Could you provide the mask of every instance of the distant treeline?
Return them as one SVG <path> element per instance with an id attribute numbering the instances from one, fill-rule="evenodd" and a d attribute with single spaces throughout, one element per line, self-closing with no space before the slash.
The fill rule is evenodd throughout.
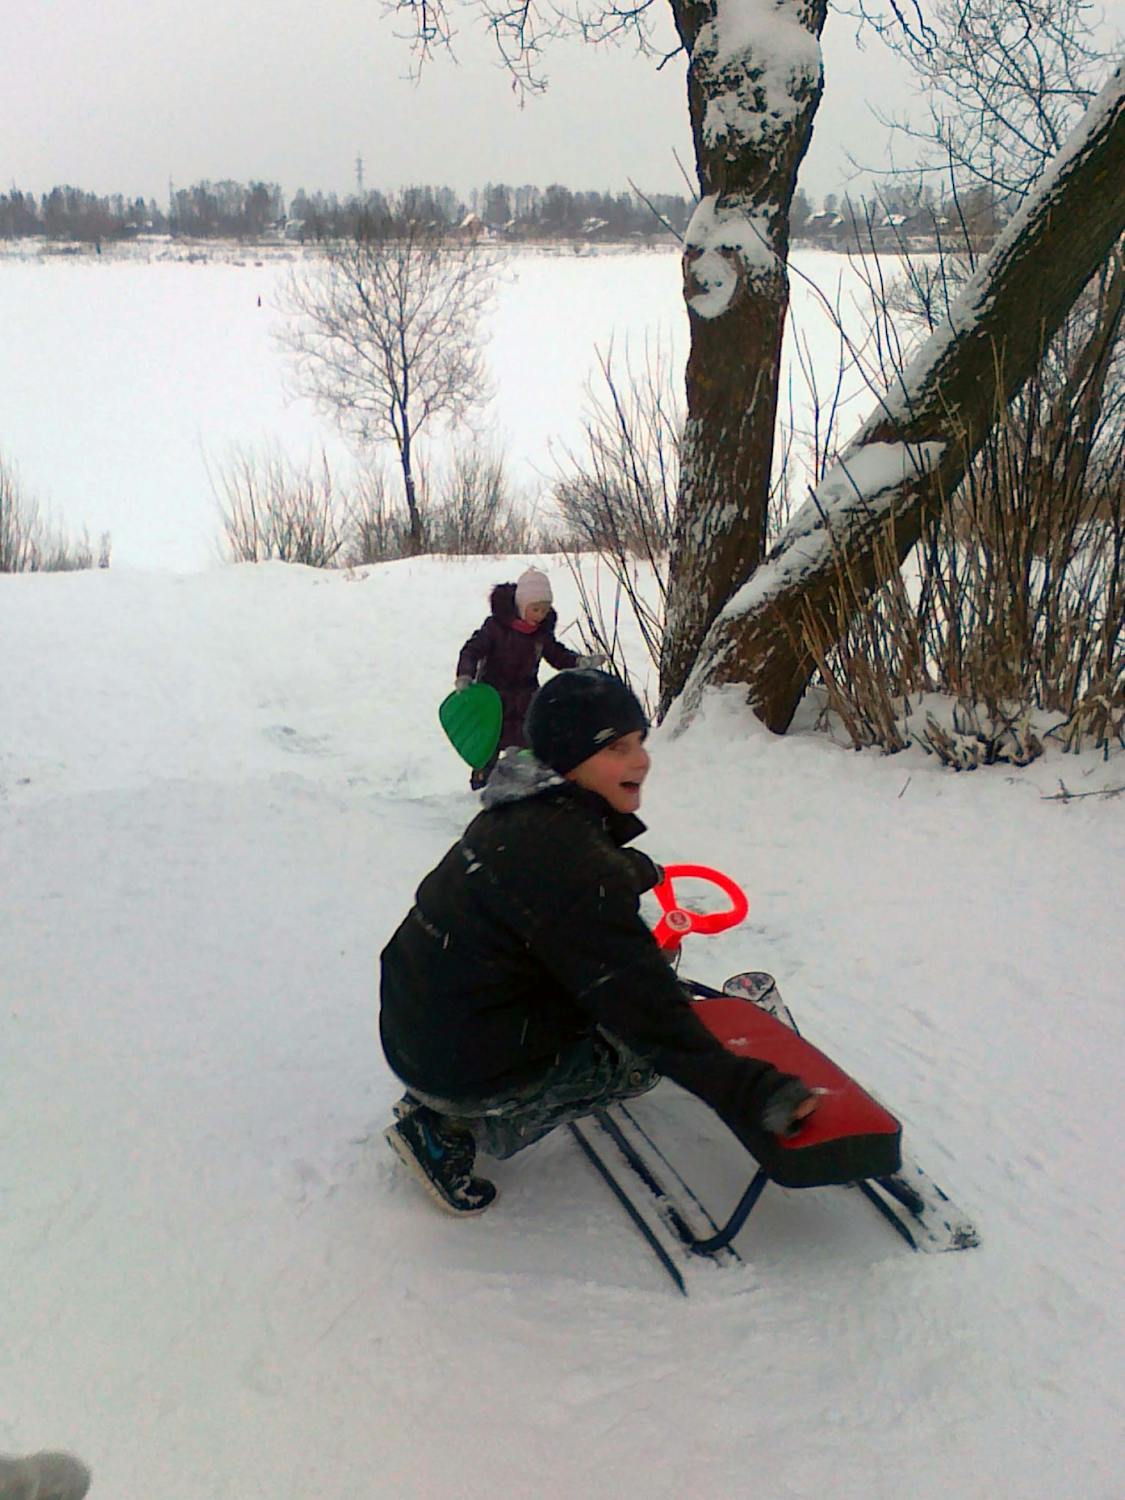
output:
<path id="1" fill-rule="evenodd" d="M 157 234 L 205 239 L 282 240 L 305 243 L 353 235 L 365 221 L 403 215 L 462 231 L 521 241 L 568 239 L 615 241 L 682 236 L 692 214 L 692 204 L 680 195 L 574 191 L 557 184 L 544 188 L 489 183 L 464 199 L 448 187 L 413 186 L 389 199 L 377 190 L 343 197 L 299 189 L 288 203 L 277 183 L 224 181 L 171 190 L 166 210 L 153 199 L 100 196 L 66 185 L 39 197 L 14 188 L 0 196 L 0 238 L 42 237 L 97 243 Z M 877 204 L 829 194 L 818 209 L 801 190 L 795 194 L 791 217 L 792 237 L 843 249 L 866 237 L 878 241 L 929 238 L 946 226 L 964 226 L 977 240 L 989 238 L 1006 216 L 986 192 L 955 204 L 937 200 L 929 189 L 901 187 L 881 196 Z"/>
<path id="2" fill-rule="evenodd" d="M 152 199 L 99 196 L 71 186 L 57 187 L 40 197 L 15 189 L 0 195 L 0 237 L 8 239 L 33 236 L 82 241 L 107 241 L 150 234 L 205 238 L 320 240 L 352 235 L 363 221 L 390 215 L 388 199 L 377 190 L 345 197 L 300 189 L 287 203 L 281 188 L 274 183 L 224 181 L 171 190 L 166 208 Z M 691 215 L 691 206 L 682 196 L 655 194 L 647 202 L 634 193 L 576 192 L 556 184 L 545 188 L 488 184 L 465 200 L 448 187 L 416 186 L 394 196 L 395 211 L 455 228 L 476 223 L 495 233 L 521 238 L 589 237 L 615 239 L 683 232 Z"/>

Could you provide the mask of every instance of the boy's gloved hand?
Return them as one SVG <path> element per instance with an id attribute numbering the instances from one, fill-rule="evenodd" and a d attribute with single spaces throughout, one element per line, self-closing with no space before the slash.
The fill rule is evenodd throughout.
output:
<path id="1" fill-rule="evenodd" d="M 454 688 L 457 693 L 462 692 L 472 685 L 473 679 L 466 675 L 458 675 L 455 680 Z"/>
<path id="2" fill-rule="evenodd" d="M 608 660 L 608 656 L 604 653 L 593 653 L 586 655 L 578 655 L 576 665 L 577 669 L 590 669 L 604 667 Z"/>
<path id="3" fill-rule="evenodd" d="M 782 1080 L 769 1096 L 761 1110 L 761 1123 L 763 1128 L 772 1134 L 783 1136 L 795 1134 L 816 1107 L 818 1091 L 809 1089 L 800 1079 L 792 1076 L 780 1075 Z M 812 1101 L 812 1110 L 806 1106 Z"/>

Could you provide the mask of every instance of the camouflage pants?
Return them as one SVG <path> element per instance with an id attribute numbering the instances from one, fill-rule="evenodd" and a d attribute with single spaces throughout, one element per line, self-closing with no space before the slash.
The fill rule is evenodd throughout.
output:
<path id="1" fill-rule="evenodd" d="M 556 1128 L 617 1100 L 634 1097 L 650 1090 L 660 1080 L 650 1061 L 600 1029 L 560 1054 L 557 1061 L 536 1078 L 504 1092 L 472 1100 L 455 1100 L 429 1095 L 417 1089 L 409 1090 L 413 1097 L 436 1112 L 471 1129 L 479 1150 L 496 1159 L 508 1158 Z"/>

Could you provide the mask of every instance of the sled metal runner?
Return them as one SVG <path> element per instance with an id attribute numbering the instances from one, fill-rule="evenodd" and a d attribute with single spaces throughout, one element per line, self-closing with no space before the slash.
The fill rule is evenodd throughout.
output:
<path id="1" fill-rule="evenodd" d="M 724 1225 L 718 1225 L 696 1197 L 696 1202 L 708 1220 L 712 1233 L 700 1235 L 692 1229 L 670 1193 L 657 1178 L 642 1154 L 626 1135 L 621 1125 L 609 1110 L 598 1110 L 594 1117 L 598 1126 L 617 1146 L 629 1167 L 660 1204 L 661 1216 L 685 1247 L 695 1254 L 713 1257 L 721 1250 L 733 1250 L 732 1241 L 749 1216 L 768 1180 L 765 1169 L 759 1169 Z M 618 1109 L 622 1117 L 651 1144 L 651 1138 L 642 1129 L 626 1106 L 620 1105 Z"/>
<path id="2" fill-rule="evenodd" d="M 615 1196 L 678 1290 L 688 1296 L 684 1273 L 676 1259 L 685 1253 L 721 1264 L 742 1262 L 734 1243 L 770 1179 L 760 1167 L 725 1221 L 719 1224 L 686 1183 L 678 1179 L 675 1189 L 669 1185 L 669 1174 L 678 1176 L 645 1128 L 624 1104 L 591 1115 L 593 1138 L 574 1123 L 569 1128 L 584 1153 Z M 857 1182 L 860 1194 L 914 1251 L 936 1253 L 972 1248 L 980 1243 L 976 1229 L 940 1187 L 915 1163 L 904 1157 L 902 1170 L 893 1176 Z M 654 1209 L 647 1217 L 630 1188 L 638 1183 Z M 629 1174 L 629 1187 L 618 1174 L 618 1164 Z M 606 1147 L 613 1148 L 613 1162 L 608 1161 Z"/>
<path id="3" fill-rule="evenodd" d="M 571 1122 L 569 1129 L 584 1153 L 609 1187 L 682 1295 L 688 1296 L 687 1287 L 682 1273 L 658 1236 L 603 1158 L 587 1139 L 576 1123 Z"/>
<path id="4" fill-rule="evenodd" d="M 940 1187 L 930 1179 L 917 1164 L 905 1157 L 900 1172 L 890 1177 L 861 1181 L 856 1186 L 915 1251 L 942 1252 L 976 1247 L 981 1242 L 977 1230 Z"/>

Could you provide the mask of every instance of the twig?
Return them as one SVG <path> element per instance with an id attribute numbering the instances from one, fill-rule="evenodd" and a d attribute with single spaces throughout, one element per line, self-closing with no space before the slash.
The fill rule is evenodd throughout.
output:
<path id="1" fill-rule="evenodd" d="M 1053 794 L 1044 794 L 1040 800 L 1057 800 L 1063 802 L 1091 797 L 1101 797 L 1110 798 L 1115 797 L 1125 792 L 1125 785 L 1104 788 L 1093 791 L 1078 793 L 1071 792 L 1060 778 L 1059 784 L 1060 792 Z"/>
<path id="2" fill-rule="evenodd" d="M 667 218 L 656 207 L 649 197 L 638 188 L 631 177 L 628 181 L 630 186 L 636 195 L 646 206 L 654 216 L 673 236 L 681 245 L 684 241 L 684 236 L 678 232 Z"/>

